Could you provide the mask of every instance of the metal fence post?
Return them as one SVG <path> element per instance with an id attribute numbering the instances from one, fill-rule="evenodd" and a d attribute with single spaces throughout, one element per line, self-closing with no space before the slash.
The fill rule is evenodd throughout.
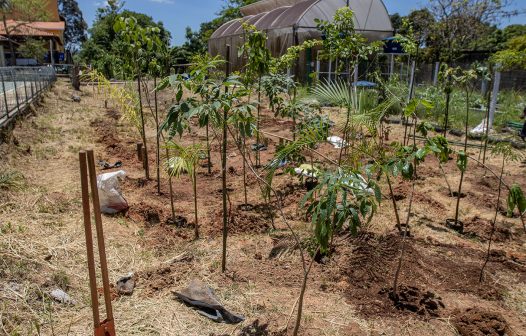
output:
<path id="1" fill-rule="evenodd" d="M 9 109 L 7 99 L 7 94 L 5 89 L 5 85 L 3 73 L 1 71 L 0 74 L 2 84 L 2 88 L 4 99 L 5 106 L 6 112 L 6 117 L 9 118 Z"/>
<path id="2" fill-rule="evenodd" d="M 34 96 L 33 84 L 34 80 L 34 69 L 31 74 L 30 82 L 31 94 L 31 100 L 33 100 Z"/>
<path id="3" fill-rule="evenodd" d="M 16 77 L 13 72 L 13 70 L 11 70 L 11 74 L 14 85 L 14 89 L 15 93 L 17 108 L 17 112 L 20 113 L 20 107 L 18 91 L 17 86 L 17 82 Z"/>
<path id="4" fill-rule="evenodd" d="M 27 73 L 25 69 L 24 71 L 23 78 L 24 85 L 25 99 L 25 104 L 27 105 L 29 100 L 28 98 L 28 94 L 26 82 L 26 77 Z"/>

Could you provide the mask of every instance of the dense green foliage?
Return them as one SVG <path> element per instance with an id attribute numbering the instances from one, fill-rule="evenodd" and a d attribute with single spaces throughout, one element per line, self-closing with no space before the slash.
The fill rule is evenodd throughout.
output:
<path id="1" fill-rule="evenodd" d="M 107 77 L 112 78 L 118 77 L 123 78 L 127 77 L 131 74 L 125 70 L 125 65 L 126 61 L 123 57 L 126 53 L 128 46 L 122 35 L 118 34 L 114 31 L 114 26 L 119 17 L 128 18 L 132 17 L 137 21 L 137 25 L 141 27 L 154 27 L 159 29 L 158 36 L 166 50 L 169 46 L 171 35 L 164 27 L 162 22 L 154 22 L 150 16 L 143 14 L 127 10 L 121 10 L 121 6 L 118 1 L 110 1 L 106 7 L 98 9 L 95 21 L 90 31 L 90 38 L 83 44 L 82 49 L 79 55 L 79 60 L 86 65 L 91 65 L 96 69 Z M 144 65 L 143 72 L 146 73 L 148 66 Z"/>

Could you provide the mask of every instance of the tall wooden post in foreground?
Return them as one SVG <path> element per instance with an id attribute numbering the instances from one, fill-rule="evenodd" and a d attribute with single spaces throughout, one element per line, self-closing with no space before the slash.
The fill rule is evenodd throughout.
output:
<path id="1" fill-rule="evenodd" d="M 80 172 L 81 179 L 82 199 L 83 213 L 88 265 L 89 282 L 94 324 L 94 336 L 115 336 L 115 331 L 111 301 L 110 287 L 107 264 L 103 231 L 97 183 L 93 150 L 79 152 Z M 100 318 L 95 265 L 91 221 L 91 216 L 89 194 L 89 186 L 91 186 L 93 211 L 94 213 L 98 249 L 99 253 L 103 286 L 103 291 L 107 318 L 101 322 Z"/>

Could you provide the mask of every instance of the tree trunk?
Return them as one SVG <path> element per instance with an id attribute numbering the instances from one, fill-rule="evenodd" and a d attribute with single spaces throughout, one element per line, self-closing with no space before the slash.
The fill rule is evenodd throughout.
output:
<path id="1" fill-rule="evenodd" d="M 348 142 L 347 143 L 348 135 L 348 131 L 350 120 L 350 115 L 351 111 L 350 106 L 348 109 L 347 107 L 346 121 L 343 132 L 342 137 L 342 141 L 339 156 L 338 161 L 338 165 L 340 165 L 342 160 L 343 152 Z"/>
<path id="2" fill-rule="evenodd" d="M 156 133 L 156 166 L 157 188 L 157 192 L 160 196 L 161 192 L 160 169 L 160 131 L 159 127 L 158 108 L 158 99 L 157 92 L 158 91 L 154 90 L 154 105 L 155 111 Z M 154 87 L 157 87 L 157 83 L 155 75 L 154 78 Z"/>
<path id="3" fill-rule="evenodd" d="M 439 162 L 439 167 L 441 171 L 443 177 L 445 181 L 448 188 L 449 193 L 452 198 L 453 196 L 453 194 L 451 186 L 448 180 L 445 172 L 443 168 L 442 163 Z"/>
<path id="4" fill-rule="evenodd" d="M 227 157 L 226 153 L 227 149 L 227 119 L 228 117 L 226 108 L 223 112 L 223 126 L 222 152 L 222 191 L 223 213 L 223 228 L 222 233 L 223 237 L 222 246 L 223 249 L 222 254 L 222 272 L 224 273 L 226 270 L 226 251 L 227 247 L 228 225 L 227 202 L 227 183 L 226 179 L 227 161 Z"/>
<path id="5" fill-rule="evenodd" d="M 499 181 L 498 194 L 495 212 L 494 219 L 492 223 L 492 226 L 490 236 L 488 242 L 488 247 L 485 261 L 481 269 L 479 280 L 479 282 L 482 282 L 483 278 L 484 271 L 486 266 L 489 261 L 490 257 L 492 239 L 496 229 L 496 223 L 501 195 L 502 179 L 504 171 L 505 163 L 505 156 L 503 156 L 502 163 L 501 171 Z"/>
<path id="6" fill-rule="evenodd" d="M 209 118 L 207 118 L 206 129 L 206 138 L 207 156 L 207 170 L 208 174 L 211 174 L 211 152 L 210 148 L 209 131 Z"/>
<path id="7" fill-rule="evenodd" d="M 392 200 L 393 208 L 395 213 L 396 221 L 396 226 L 399 232 L 402 233 L 402 229 L 400 219 L 396 201 L 395 199 L 391 181 L 390 180 L 388 173 L 386 172 L 385 174 L 389 188 L 390 196 Z"/>
<path id="8" fill-rule="evenodd" d="M 141 91 L 141 73 L 139 69 L 138 73 L 137 82 L 138 88 L 139 108 L 141 120 L 141 132 L 143 143 L 144 152 L 145 154 L 143 159 L 145 162 L 144 161 L 145 176 L 146 180 L 149 180 L 149 165 L 148 158 L 147 143 L 145 129 L 145 125 L 143 109 Z"/>
<path id="9" fill-rule="evenodd" d="M 304 268 L 304 272 L 300 294 L 298 302 L 298 308 L 297 312 L 296 321 L 293 333 L 293 336 L 297 336 L 299 332 L 299 328 L 300 328 L 303 309 L 303 305 L 304 297 L 306 291 L 309 273 L 314 262 L 314 256 L 318 253 L 319 249 L 320 248 L 318 248 L 311 260 L 309 265 L 307 269 Z"/>
<path id="10" fill-rule="evenodd" d="M 260 139 L 260 120 L 261 100 L 261 76 L 259 76 L 258 83 L 258 98 L 257 115 L 257 119 L 256 124 L 257 122 L 256 145 L 256 167 L 260 167 L 260 153 L 259 149 Z"/>
<path id="11" fill-rule="evenodd" d="M 245 135 L 242 135 L 241 138 L 242 153 L 243 159 L 243 178 L 244 198 L 244 204 L 247 205 L 248 205 L 247 189 L 246 182 L 246 163 L 244 159 L 246 155 L 246 140 Z"/>
<path id="12" fill-rule="evenodd" d="M 488 90 L 487 102 L 486 119 L 486 125 L 484 139 L 483 155 L 482 160 L 483 165 L 485 164 L 489 135 L 489 122 L 490 106 L 491 102 L 492 92 L 491 90 Z M 492 81 L 489 81 L 488 86 L 489 88 L 491 85 Z"/>
<path id="13" fill-rule="evenodd" d="M 393 288 L 393 292 L 396 299 L 398 296 L 398 287 L 399 277 L 403 263 L 403 259 L 405 252 L 406 243 L 407 235 L 409 228 L 409 223 L 412 206 L 415 187 L 415 179 L 412 182 L 412 190 L 409 203 L 407 216 L 403 235 L 400 255 L 394 279 Z"/>
<path id="14" fill-rule="evenodd" d="M 197 194 L 197 178 L 195 164 L 193 168 L 192 185 L 193 183 L 194 208 L 195 224 L 194 229 L 195 235 L 195 239 L 198 239 L 199 237 L 198 215 Z"/>

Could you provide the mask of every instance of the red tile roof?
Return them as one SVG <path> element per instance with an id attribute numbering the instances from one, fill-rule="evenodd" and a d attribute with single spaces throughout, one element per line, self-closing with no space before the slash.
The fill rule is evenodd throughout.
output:
<path id="1" fill-rule="evenodd" d="M 35 22 L 25 23 L 21 21 L 7 20 L 7 25 L 10 31 L 10 35 L 15 36 L 30 36 L 51 37 L 57 36 L 48 30 L 64 30 L 64 22 Z M 5 29 L 3 24 L 0 24 L 0 35 L 6 35 Z"/>

